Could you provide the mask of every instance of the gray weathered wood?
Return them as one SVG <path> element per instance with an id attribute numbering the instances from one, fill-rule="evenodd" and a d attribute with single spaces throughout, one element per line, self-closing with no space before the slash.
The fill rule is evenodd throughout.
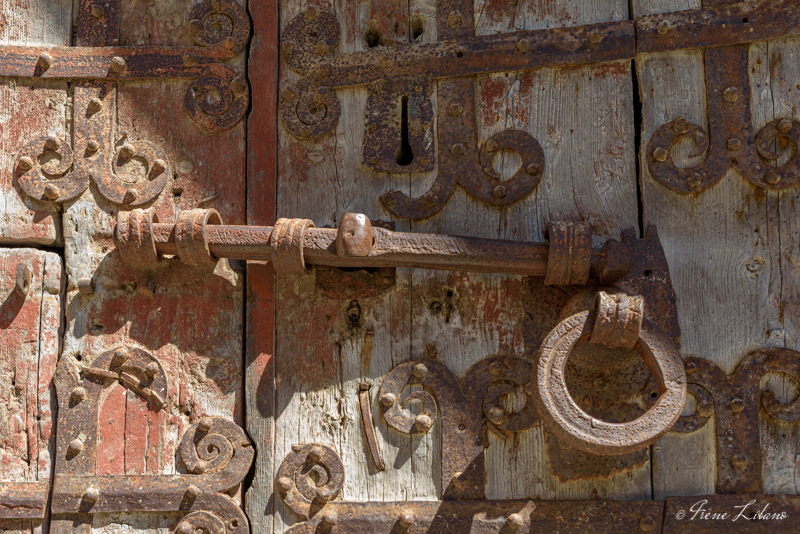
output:
<path id="1" fill-rule="evenodd" d="M 683 353 L 709 359 L 730 373 L 748 352 L 765 347 L 798 348 L 796 323 L 798 272 L 796 265 L 796 219 L 794 205 L 798 192 L 766 193 L 751 186 L 734 170 L 712 189 L 695 196 L 681 196 L 659 185 L 646 170 L 644 147 L 656 127 L 679 116 L 705 126 L 707 119 L 702 52 L 678 52 L 638 57 L 637 63 L 643 107 L 642 158 L 641 182 L 645 222 L 657 224 L 670 265 L 673 283 L 677 291 Z M 669 434 L 653 447 L 653 478 L 656 497 L 715 492 L 716 449 L 712 423 L 705 428 L 689 436 Z M 796 39 L 750 46 L 753 125 L 756 131 L 776 117 L 797 117 L 797 86 L 799 79 L 795 58 L 799 50 Z M 797 434 L 795 427 L 762 420 L 763 488 L 766 493 L 795 493 Z M 680 10 L 699 6 L 699 2 L 667 1 L 634 1 L 634 15 Z M 771 378 L 766 387 L 775 390 L 780 400 L 792 400 L 796 387 L 787 379 Z M 675 150 L 682 165 L 689 165 L 684 146 Z"/>

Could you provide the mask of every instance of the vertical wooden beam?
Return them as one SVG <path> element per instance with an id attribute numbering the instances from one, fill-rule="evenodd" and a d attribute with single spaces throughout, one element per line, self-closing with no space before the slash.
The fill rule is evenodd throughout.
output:
<path id="1" fill-rule="evenodd" d="M 274 271 L 270 264 L 250 261 L 247 266 L 245 384 L 247 429 L 257 448 L 254 479 L 246 497 L 246 508 L 253 532 L 272 532 L 274 504 L 270 498 L 275 466 L 274 452 L 275 400 L 275 363 L 274 359 L 275 333 Z M 267 0 L 259 2 L 251 1 L 249 6 L 254 28 L 248 59 L 248 71 L 251 89 L 252 106 L 247 126 L 247 221 L 249 225 L 272 225 L 276 216 L 277 164 L 277 110 L 279 47 L 278 40 L 279 10 L 277 0 Z"/>

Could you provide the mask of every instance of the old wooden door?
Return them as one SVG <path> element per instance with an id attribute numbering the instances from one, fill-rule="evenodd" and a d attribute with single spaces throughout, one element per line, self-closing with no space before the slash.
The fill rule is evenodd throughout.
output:
<path id="1" fill-rule="evenodd" d="M 800 14 L 794 1 L 554 0 L 363 0 L 17 0 L 0 3 L 0 194 L 0 532 L 310 533 L 579 532 L 793 532 L 800 509 L 798 494 L 798 264 L 796 186 L 799 181 Z"/>

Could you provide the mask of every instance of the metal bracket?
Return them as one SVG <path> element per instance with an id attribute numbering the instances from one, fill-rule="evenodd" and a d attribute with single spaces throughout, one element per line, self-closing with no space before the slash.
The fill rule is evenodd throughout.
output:
<path id="1" fill-rule="evenodd" d="M 334 12 L 310 8 L 289 22 L 281 38 L 281 53 L 289 68 L 304 76 L 281 90 L 279 112 L 286 130 L 300 140 L 314 139 L 335 128 L 341 110 L 335 91 L 340 88 L 360 86 L 368 87 L 363 164 L 377 172 L 426 172 L 438 168 L 438 176 L 428 193 L 414 199 L 396 190 L 380 195 L 384 207 L 395 216 L 420 220 L 440 210 L 459 185 L 474 197 L 490 205 L 504 206 L 524 198 L 539 184 L 546 162 L 541 146 L 529 133 L 517 130 L 500 131 L 479 145 L 476 124 L 475 75 L 495 72 L 516 71 L 634 59 L 640 54 L 692 48 L 707 48 L 707 64 L 716 69 L 709 77 L 709 103 L 718 102 L 728 87 L 740 91 L 740 104 L 711 110 L 714 141 L 706 169 L 687 171 L 671 168 L 668 149 L 681 138 L 695 136 L 700 156 L 708 146 L 701 129 L 683 121 L 662 127 L 651 142 L 647 153 L 656 157 L 650 164 L 657 179 L 681 192 L 698 192 L 723 176 L 731 158 L 745 154 L 740 143 L 736 149 L 723 147 L 731 138 L 746 139 L 750 124 L 745 43 L 800 34 L 800 17 L 792 0 L 764 0 L 640 17 L 633 21 L 620 21 L 580 26 L 482 36 L 474 35 L 473 4 L 463 0 L 440 0 L 437 5 L 438 43 L 376 48 L 350 54 L 332 54 L 342 32 Z M 757 155 L 749 174 L 755 184 L 772 189 L 789 187 L 800 180 L 797 158 L 773 171 L 759 164 Z M 769 148 L 772 138 L 796 144 L 800 124 L 776 121 L 760 132 L 755 141 L 758 153 L 769 161 L 781 157 Z M 518 151 L 523 164 L 512 179 L 503 181 L 492 166 L 494 157 L 502 148 Z M 403 127 L 411 159 L 402 160 L 398 154 Z M 737 135 L 719 135 L 715 127 L 724 118 Z M 433 100 L 436 79 L 438 154 L 435 149 Z M 725 46 L 734 44 L 733 53 Z M 755 156 L 751 143 L 749 156 Z"/>
<path id="2" fill-rule="evenodd" d="M 788 118 L 774 119 L 755 134 L 752 125 L 748 46 L 725 41 L 723 32 L 721 44 L 734 45 L 704 50 L 705 76 L 708 110 L 708 129 L 680 117 L 659 127 L 653 134 L 646 149 L 648 167 L 651 175 L 664 186 L 681 194 L 696 194 L 715 186 L 732 167 L 756 187 L 769 190 L 783 190 L 797 186 L 800 181 L 800 122 Z M 788 13 L 773 2 L 735 3 L 730 0 L 706 0 L 716 13 L 723 13 L 733 28 L 747 29 L 772 37 L 779 30 L 784 36 L 800 22 L 795 4 Z M 661 20 L 655 34 L 661 34 L 662 41 L 671 42 L 685 40 L 687 31 L 692 31 L 692 23 L 701 13 L 698 9 Z M 689 158 L 702 158 L 701 162 L 688 167 L 676 167 L 671 151 L 681 140 L 689 140 L 695 146 Z M 652 27 L 653 22 L 649 19 L 636 28 Z M 663 49 L 653 41 L 651 51 Z M 778 163 L 784 156 L 789 156 L 786 162 Z"/>
<path id="3" fill-rule="evenodd" d="M 683 433 L 691 433 L 703 427 L 712 415 L 716 415 L 717 459 L 717 493 L 756 493 L 762 490 L 762 453 L 760 445 L 760 407 L 771 418 L 777 421 L 796 423 L 800 421 L 800 398 L 787 405 L 778 402 L 772 392 L 760 393 L 760 381 L 768 372 L 783 373 L 800 380 L 800 353 L 789 349 L 768 349 L 751 353 L 740 362 L 730 377 L 711 361 L 689 356 L 685 361 L 689 393 L 696 399 L 695 413 L 680 418 L 671 431 Z"/>
<path id="4" fill-rule="evenodd" d="M 193 78 L 184 98 L 184 106 L 192 121 L 205 131 L 218 132 L 231 128 L 244 116 L 249 102 L 249 88 L 245 78 L 220 62 L 235 57 L 248 43 L 250 24 L 246 11 L 233 0 L 204 0 L 191 9 L 188 33 L 197 46 L 187 48 L 119 47 L 111 36 L 118 21 L 118 0 L 99 2 L 83 0 L 80 4 L 78 22 L 80 47 L 0 47 L 0 77 L 26 77 L 75 80 L 73 113 L 74 127 L 74 144 L 52 137 L 33 139 L 21 149 L 16 160 L 15 175 L 22 192 L 39 201 L 61 203 L 78 198 L 93 180 L 101 195 L 114 204 L 131 207 L 141 206 L 158 197 L 171 173 L 168 157 L 161 149 L 144 140 L 128 139 L 126 134 L 115 135 L 117 81 L 147 78 Z M 212 92 L 220 97 L 213 105 L 207 97 Z"/>
<path id="5" fill-rule="evenodd" d="M 209 533 L 245 534 L 249 532 L 248 519 L 228 494 L 238 487 L 250 468 L 254 455 L 252 444 L 244 431 L 231 421 L 216 417 L 208 417 L 188 427 L 181 439 L 178 452 L 188 474 L 168 475 L 97 475 L 98 418 L 103 390 L 115 381 L 145 399 L 153 412 L 161 410 L 167 399 L 167 377 L 162 365 L 155 357 L 140 349 L 123 347 L 100 355 L 89 365 L 84 365 L 67 356 L 61 359 L 54 379 L 59 403 L 57 449 L 52 496 L 52 513 L 56 525 L 66 521 L 77 531 L 81 525 L 91 525 L 91 514 L 114 512 L 186 512 L 174 531 L 180 534 L 206 528 Z"/>

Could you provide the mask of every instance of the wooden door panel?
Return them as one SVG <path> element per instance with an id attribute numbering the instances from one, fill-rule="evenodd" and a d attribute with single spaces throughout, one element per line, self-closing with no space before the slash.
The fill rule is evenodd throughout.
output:
<path id="1" fill-rule="evenodd" d="M 57 254 L 31 249 L 0 249 L 0 345 L 0 468 L 0 531 L 12 533 L 46 533 L 45 513 L 51 478 L 55 448 L 54 418 L 56 410 L 56 400 L 51 385 L 60 346 L 62 279 L 62 263 Z M 32 495 L 27 500 L 19 498 L 25 493 Z"/>
<path id="2" fill-rule="evenodd" d="M 796 302 L 797 270 L 791 266 L 795 248 L 793 207 L 797 194 L 795 190 L 769 191 L 752 186 L 739 171 L 730 169 L 713 188 L 684 196 L 667 189 L 653 178 L 648 164 L 653 158 L 648 142 L 656 128 L 678 116 L 709 129 L 711 102 L 705 93 L 710 81 L 706 77 L 702 51 L 682 51 L 638 56 L 637 61 L 643 117 L 641 163 L 641 182 L 645 223 L 656 223 L 670 263 L 671 273 L 678 297 L 683 353 L 712 361 L 729 375 L 751 352 L 765 348 L 797 348 L 795 322 L 789 319 Z M 691 434 L 668 434 L 653 448 L 653 480 L 655 496 L 703 494 L 723 491 L 717 480 L 721 462 L 731 461 L 719 454 L 714 425 L 708 425 Z M 798 52 L 796 39 L 782 39 L 748 46 L 748 69 L 751 93 L 741 98 L 749 98 L 754 133 L 778 117 L 797 120 L 796 65 L 785 59 Z M 798 435 L 795 426 L 775 422 L 762 413 L 759 431 L 763 456 L 759 483 L 765 493 L 797 493 L 794 478 Z M 775 373 L 761 385 L 784 403 L 792 401 L 797 391 L 794 379 Z M 633 2 L 635 16 L 701 7 L 701 2 L 667 2 Z M 680 166 L 694 167 L 700 158 L 689 159 L 690 145 L 678 145 L 671 153 Z M 744 158 L 759 160 L 750 151 Z M 746 148 L 753 140 L 742 138 Z M 686 413 L 694 411 L 690 404 Z"/>
<path id="3" fill-rule="evenodd" d="M 20 243 L 55 244 L 61 241 L 60 220 L 57 207 L 20 195 L 16 180 L 16 161 L 18 151 L 31 139 L 51 135 L 63 139 L 66 128 L 67 102 L 67 84 L 59 81 L 21 80 L 3 78 L 0 82 L 0 106 L 3 110 L 0 120 L 0 197 L 4 209 L 0 216 L 0 243 Z M 0 27 L 0 45 L 69 45 L 71 34 L 72 1 L 25 0 L 4 5 Z"/>

